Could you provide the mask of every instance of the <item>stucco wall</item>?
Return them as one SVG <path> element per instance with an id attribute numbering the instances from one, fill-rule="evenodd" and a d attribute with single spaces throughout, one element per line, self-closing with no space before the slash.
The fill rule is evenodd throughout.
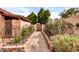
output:
<path id="1" fill-rule="evenodd" d="M 21 29 L 26 26 L 27 27 L 28 27 L 32 24 L 31 23 L 26 21 L 20 20 L 21 24 L 20 27 L 21 25 Z"/>
<path id="2" fill-rule="evenodd" d="M 14 36 L 19 35 L 20 31 L 20 20 L 18 19 L 12 19 L 12 27 L 13 25 L 12 30 L 12 35 Z"/>
<path id="3" fill-rule="evenodd" d="M 2 37 L 1 33 L 4 31 L 2 30 L 5 25 L 4 17 L 0 12 L 0 37 Z"/>
<path id="4" fill-rule="evenodd" d="M 26 21 L 22 21 L 24 20 L 17 18 L 19 19 L 11 19 L 12 21 L 12 36 L 16 36 L 17 35 L 18 36 L 20 34 L 21 30 L 24 26 L 30 26 L 32 24 Z M 6 26 L 5 25 L 5 20 L 4 16 L 0 14 L 0 37 L 2 38 L 2 34 L 1 33 L 5 33 L 4 34 L 6 33 L 4 31 L 6 30 L 1 30 Z M 2 29 L 1 29 L 1 28 L 2 28 Z"/>
<path id="5" fill-rule="evenodd" d="M 28 23 L 30 22 L 24 21 L 23 20 L 18 18 L 19 19 L 12 19 L 12 26 L 15 28 L 11 28 L 14 30 L 12 30 L 12 34 L 13 36 L 18 35 L 21 33 L 22 28 L 26 26 L 30 26 L 32 24 Z M 16 31 L 15 32 L 15 30 L 16 30 Z"/>

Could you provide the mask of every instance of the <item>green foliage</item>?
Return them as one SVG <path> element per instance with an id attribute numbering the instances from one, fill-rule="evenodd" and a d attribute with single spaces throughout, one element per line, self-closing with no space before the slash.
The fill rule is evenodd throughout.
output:
<path id="1" fill-rule="evenodd" d="M 50 17 L 50 13 L 49 10 L 44 10 L 42 7 L 38 13 L 38 23 L 44 24 L 48 22 L 48 18 Z"/>
<path id="2" fill-rule="evenodd" d="M 47 21 L 49 22 L 45 25 L 45 29 L 44 30 L 45 32 L 49 37 L 53 35 L 59 34 L 63 34 L 67 31 L 66 30 L 70 28 L 71 30 L 73 26 L 73 25 L 65 21 L 63 20 L 65 19 L 59 19 L 61 20 L 57 20 L 53 22 L 51 19 L 51 21 Z"/>
<path id="3" fill-rule="evenodd" d="M 79 51 L 79 36 L 71 35 L 54 35 L 56 36 L 52 36 L 51 39 L 52 44 L 55 50 L 55 51 L 62 52 L 72 52 Z"/>
<path id="4" fill-rule="evenodd" d="M 31 21 L 32 25 L 33 24 L 37 23 L 37 17 L 35 13 L 33 11 L 31 14 L 26 17 Z"/>
<path id="5" fill-rule="evenodd" d="M 37 15 L 33 12 L 29 15 L 27 17 L 30 21 L 31 19 L 32 24 L 34 24 L 38 23 L 43 24 L 47 23 L 50 16 L 50 14 L 49 10 L 44 10 L 42 7 L 39 12 L 38 11 Z"/>
<path id="6" fill-rule="evenodd" d="M 53 27 L 53 20 L 51 19 L 50 18 L 47 24 L 45 24 L 45 28 L 44 29 L 45 33 L 49 36 L 52 36 L 54 34 L 53 31 L 54 30 Z"/>
<path id="7" fill-rule="evenodd" d="M 29 29 L 25 27 L 23 27 L 21 34 L 22 38 L 23 38 L 27 35 L 29 34 Z"/>
<path id="8" fill-rule="evenodd" d="M 79 12 L 79 8 L 71 8 L 67 10 L 64 10 L 64 11 L 60 13 L 60 16 L 63 18 L 67 18 L 73 15 L 75 15 Z"/>
<path id="9" fill-rule="evenodd" d="M 45 24 L 45 26 L 44 30 L 46 34 L 50 37 L 50 36 L 55 35 L 59 33 L 59 25 L 60 25 L 58 21 L 57 22 L 53 22 L 53 20 L 51 18 L 50 21 L 49 20 L 47 24 Z"/>
<path id="10" fill-rule="evenodd" d="M 12 41 L 14 44 L 19 43 L 23 40 L 28 38 L 29 36 L 29 34 L 30 36 L 33 31 L 33 27 L 23 27 L 22 30 L 21 34 L 19 35 L 21 36 L 18 36 L 14 37 Z"/>
<path id="11" fill-rule="evenodd" d="M 13 38 L 12 43 L 14 43 L 15 44 L 20 42 L 21 41 L 21 37 L 19 36 L 17 36 Z"/>

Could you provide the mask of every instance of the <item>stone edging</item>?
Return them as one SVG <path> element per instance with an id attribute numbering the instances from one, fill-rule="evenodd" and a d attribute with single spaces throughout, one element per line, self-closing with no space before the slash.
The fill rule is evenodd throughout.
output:
<path id="1" fill-rule="evenodd" d="M 23 51 L 24 47 L 22 46 L 5 46 L 1 48 L 1 52 L 14 52 Z"/>
<path id="2" fill-rule="evenodd" d="M 50 51 L 51 52 L 53 48 L 52 44 L 47 35 L 43 32 L 42 33 L 43 35 L 46 40 L 45 40 L 48 45 L 48 47 Z"/>

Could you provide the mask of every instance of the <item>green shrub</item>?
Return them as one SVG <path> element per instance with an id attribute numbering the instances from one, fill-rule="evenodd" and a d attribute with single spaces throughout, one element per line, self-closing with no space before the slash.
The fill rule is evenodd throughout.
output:
<path id="1" fill-rule="evenodd" d="M 29 29 L 25 27 L 23 27 L 21 34 L 22 38 L 23 38 L 27 35 L 29 34 Z"/>
<path id="2" fill-rule="evenodd" d="M 44 32 L 45 30 L 45 32 L 49 37 L 53 35 L 59 34 L 60 30 L 59 25 L 60 27 L 60 23 L 57 21 L 58 22 L 53 22 L 53 20 L 51 18 L 50 21 L 46 24 L 45 25 Z"/>
<path id="3" fill-rule="evenodd" d="M 19 43 L 23 40 L 28 38 L 30 36 L 28 35 L 32 35 L 30 34 L 34 31 L 32 27 L 24 27 L 23 26 L 22 31 L 20 35 L 13 38 L 12 42 L 15 43 Z"/>
<path id="4" fill-rule="evenodd" d="M 24 38 L 30 35 L 33 31 L 33 27 L 23 27 L 21 34 L 21 37 Z"/>
<path id="5" fill-rule="evenodd" d="M 62 34 L 67 33 L 65 32 L 69 29 L 71 29 L 73 31 L 72 28 L 73 28 L 73 25 L 67 22 L 63 19 L 60 19 L 53 22 L 50 18 L 50 22 L 49 20 L 47 24 L 45 24 L 44 32 L 45 30 L 45 32 L 49 37 L 53 35 Z M 72 35 L 73 33 L 72 31 Z"/>
<path id="6" fill-rule="evenodd" d="M 70 52 L 79 51 L 79 36 L 71 35 L 55 35 L 57 36 L 52 36 L 51 39 L 52 44 L 54 47 L 55 51 L 64 52 Z"/>
<path id="7" fill-rule="evenodd" d="M 12 43 L 14 43 L 15 44 L 20 42 L 21 41 L 21 37 L 19 36 L 17 36 L 13 38 Z"/>

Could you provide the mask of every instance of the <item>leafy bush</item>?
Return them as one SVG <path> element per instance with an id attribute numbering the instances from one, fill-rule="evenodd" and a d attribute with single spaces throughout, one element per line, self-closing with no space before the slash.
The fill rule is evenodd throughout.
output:
<path id="1" fill-rule="evenodd" d="M 23 38 L 27 35 L 29 34 L 29 29 L 25 27 L 23 27 L 21 34 L 22 38 Z"/>
<path id="2" fill-rule="evenodd" d="M 79 36 L 71 35 L 55 35 L 57 36 L 52 36 L 51 39 L 52 44 L 55 50 L 55 51 L 62 52 L 72 52 L 79 51 Z"/>
<path id="3" fill-rule="evenodd" d="M 28 36 L 33 32 L 33 27 L 30 27 L 26 28 L 28 27 L 23 27 L 21 34 L 21 36 L 23 39 Z"/>
<path id="4" fill-rule="evenodd" d="M 52 36 L 54 34 L 53 29 L 54 31 L 53 27 L 53 24 L 50 23 L 45 25 L 44 31 L 48 36 Z"/>
<path id="5" fill-rule="evenodd" d="M 20 35 L 13 38 L 12 42 L 16 44 L 17 43 L 19 43 L 23 40 L 28 38 L 30 36 L 28 35 L 32 35 L 30 34 L 34 31 L 33 27 L 24 27 L 23 26 L 22 31 Z"/>
<path id="6" fill-rule="evenodd" d="M 60 27 L 60 23 L 57 21 L 58 22 L 53 22 L 53 20 L 51 18 L 46 25 L 45 23 L 45 27 L 44 30 L 45 32 L 49 37 L 53 35 L 59 34 L 60 30 L 59 25 Z"/>
<path id="7" fill-rule="evenodd" d="M 50 36 L 59 34 L 63 34 L 67 31 L 66 30 L 71 28 L 72 30 L 73 25 L 65 21 L 63 20 L 65 19 L 61 19 L 53 22 L 50 18 L 50 22 L 49 20 L 48 22 L 45 26 L 45 29 L 44 30 L 46 34 L 50 37 Z"/>
<path id="8" fill-rule="evenodd" d="M 15 36 L 17 37 L 13 38 L 12 43 L 14 43 L 15 44 L 20 42 L 21 38 L 20 36 Z"/>

